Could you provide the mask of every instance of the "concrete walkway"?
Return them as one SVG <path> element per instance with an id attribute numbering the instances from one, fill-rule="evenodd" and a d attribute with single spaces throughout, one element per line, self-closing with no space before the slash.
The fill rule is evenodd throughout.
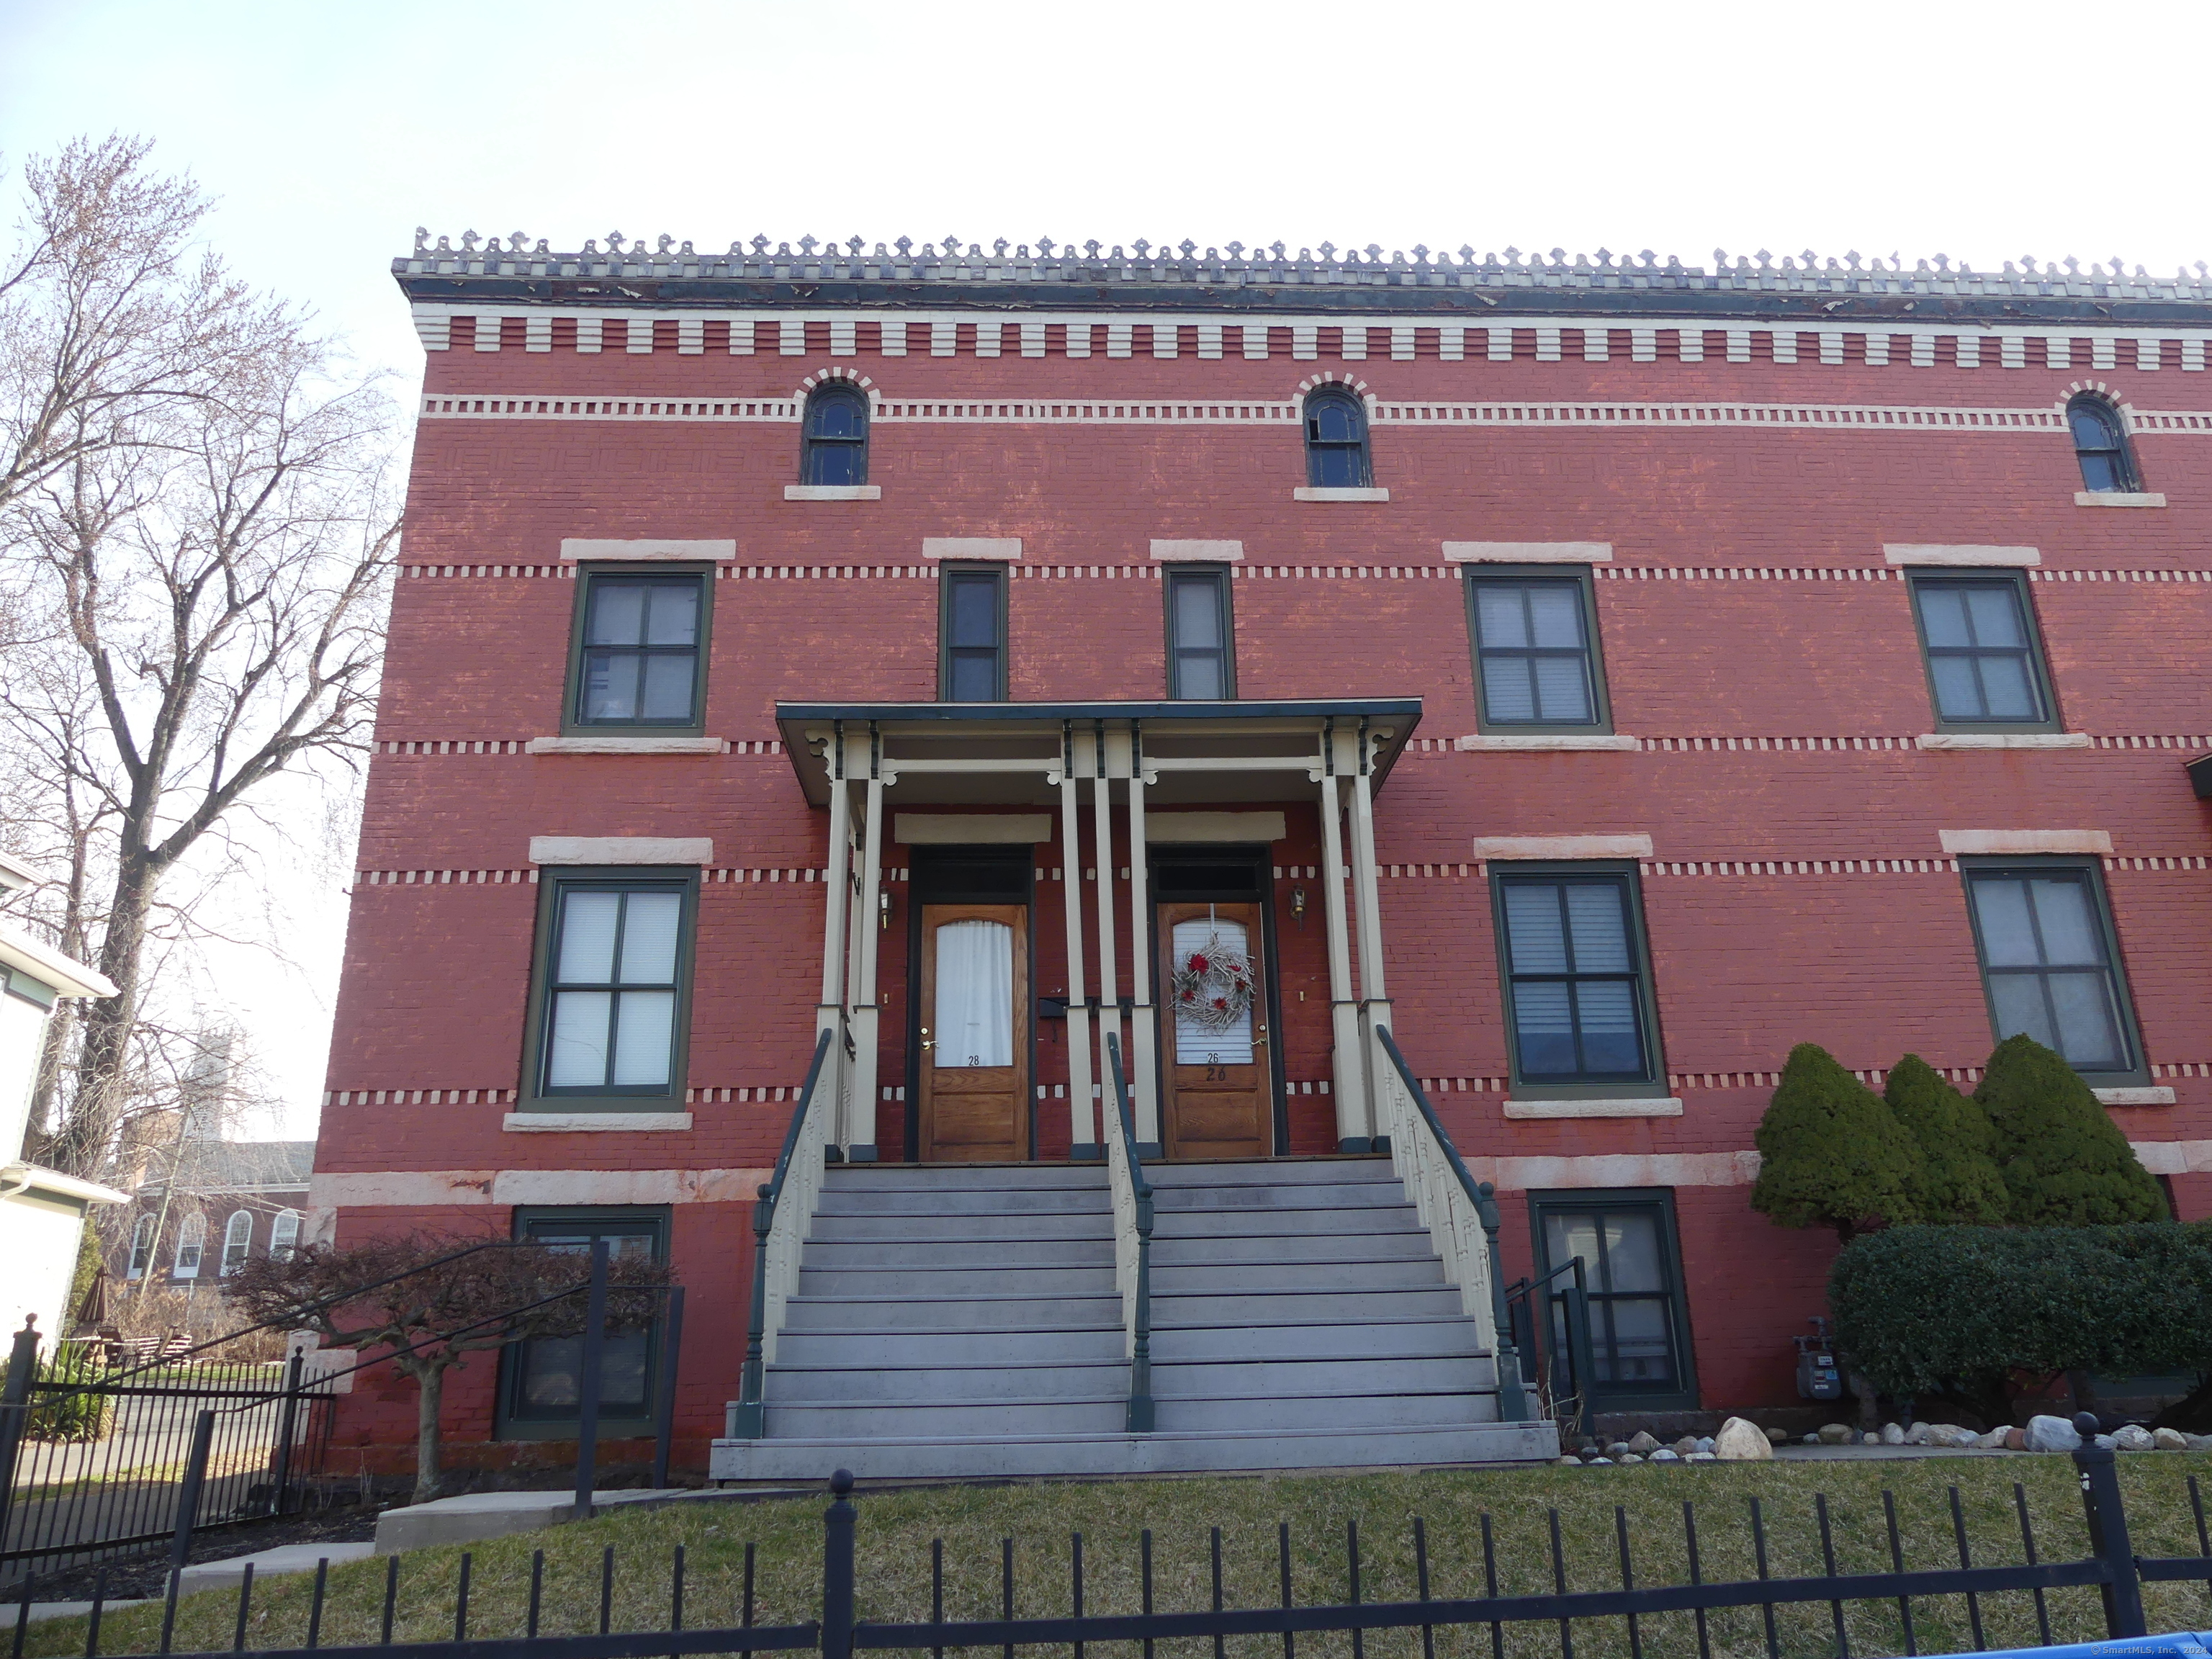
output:
<path id="1" fill-rule="evenodd" d="M 376 1547 L 368 1541 L 289 1545 L 240 1556 L 188 1565 L 179 1576 L 179 1595 L 220 1589 L 234 1589 L 243 1582 L 246 1567 L 251 1563 L 257 1581 L 270 1577 L 312 1572 L 322 1559 L 334 1566 L 370 1557 Z M 31 1602 L 27 1621 L 31 1623 L 88 1615 L 94 1604 L 88 1600 Z M 11 1631 L 25 1620 L 21 1599 L 0 1605 L 0 1631 Z M 109 1599 L 102 1604 L 104 1613 L 165 1599 L 159 1598 Z"/>

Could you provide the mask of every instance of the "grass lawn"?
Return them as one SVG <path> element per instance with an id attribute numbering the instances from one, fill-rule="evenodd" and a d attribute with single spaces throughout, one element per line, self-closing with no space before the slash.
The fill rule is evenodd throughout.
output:
<path id="1" fill-rule="evenodd" d="M 1209 1527 L 1220 1526 L 1228 1606 L 1279 1602 L 1278 1522 L 1290 1524 L 1295 1595 L 1301 1604 L 1345 1601 L 1346 1523 L 1358 1522 L 1364 1601 L 1414 1599 L 1413 1516 L 1425 1518 L 1433 1595 L 1483 1594 L 1482 1517 L 1490 1516 L 1500 1590 L 1531 1594 L 1553 1588 L 1547 1510 L 1559 1511 L 1570 1589 L 1613 1589 L 1621 1582 L 1615 1506 L 1626 1512 L 1638 1584 L 1687 1582 L 1683 1501 L 1694 1499 L 1702 1574 L 1708 1580 L 1756 1577 L 1748 1504 L 1763 1504 L 1771 1574 L 1797 1577 L 1823 1570 L 1814 1494 L 1826 1493 L 1841 1572 L 1889 1569 L 1883 1489 L 1894 1493 L 1908 1569 L 1958 1565 L 1948 1490 L 1957 1485 L 1975 1565 L 2023 1561 L 2014 1482 L 2024 1488 L 2041 1560 L 2078 1559 L 2088 1548 L 2071 1461 L 2052 1456 L 1497 1470 L 952 1487 L 859 1494 L 858 1570 L 862 1620 L 913 1620 L 929 1616 L 931 1540 L 943 1540 L 947 1618 L 996 1616 L 1002 1538 L 1014 1540 L 1017 1613 L 1040 1615 L 1068 1611 L 1071 1534 L 1083 1534 L 1086 1612 L 1138 1611 L 1141 1532 L 1152 1531 L 1155 1604 L 1162 1611 L 1210 1606 Z M 737 1623 L 746 1543 L 757 1544 L 757 1623 L 800 1621 L 817 1612 L 823 1497 L 630 1513 L 472 1547 L 470 1635 L 520 1634 L 533 1548 L 545 1551 L 544 1631 L 555 1634 L 596 1628 L 603 1550 L 616 1551 L 615 1629 L 666 1628 L 674 1549 L 684 1547 L 685 1626 Z M 2197 1554 L 2199 1546 L 2188 1481 L 2212 1474 L 2212 1456 L 2170 1452 L 2122 1457 L 2119 1472 L 2138 1555 Z M 460 1548 L 416 1551 L 402 1559 L 398 1639 L 450 1639 Z M 370 1560 L 333 1571 L 319 1638 L 324 1645 L 376 1641 L 386 1564 Z M 303 1643 L 311 1580 L 299 1577 L 258 1589 L 246 1639 L 255 1648 Z M 180 1605 L 177 1650 L 229 1649 L 237 1596 L 210 1591 Z M 2203 1586 L 2146 1585 L 2151 1630 L 2212 1629 L 2212 1602 Z M 1963 1597 L 1914 1602 L 1915 1634 L 1923 1653 L 1973 1646 Z M 1982 1597 L 1988 1646 L 2033 1645 L 2040 1638 L 2029 1593 Z M 1899 1612 L 1893 1602 L 1845 1609 L 1855 1656 L 1903 1653 Z M 1778 1609 L 1781 1650 L 1794 1656 L 1835 1651 L 1827 1605 Z M 2093 1589 L 2048 1593 L 2054 1640 L 2099 1640 L 2106 1634 Z M 110 1614 L 100 1634 L 102 1653 L 149 1652 L 158 1645 L 160 1607 Z M 1761 1614 L 1751 1608 L 1709 1614 L 1713 1654 L 1764 1653 Z M 1693 1614 L 1641 1620 L 1642 1652 L 1658 1659 L 1698 1653 Z M 1577 1620 L 1573 1650 L 1585 1659 L 1631 1652 L 1624 1620 Z M 25 1651 L 34 1656 L 84 1653 L 82 1620 L 36 1626 Z M 1507 1656 L 1559 1654 L 1557 1625 L 1508 1627 Z M 1437 1631 L 1440 1654 L 1490 1656 L 1488 1627 Z M 1368 1635 L 1371 1659 L 1420 1659 L 1417 1631 Z M 1301 1659 L 1349 1654 L 1350 1638 L 1329 1633 L 1298 1638 Z M 1230 1638 L 1238 1659 L 1277 1659 L 1279 1638 Z M 1208 1641 L 1161 1643 L 1161 1659 L 1206 1659 Z M 1135 1644 L 1094 1644 L 1088 1659 L 1136 1659 Z"/>

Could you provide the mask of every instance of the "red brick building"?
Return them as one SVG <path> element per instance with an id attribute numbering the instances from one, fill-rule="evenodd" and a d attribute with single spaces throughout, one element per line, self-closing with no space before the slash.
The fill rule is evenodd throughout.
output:
<path id="1" fill-rule="evenodd" d="M 1441 1136 L 1498 1196 L 1504 1278 L 1584 1258 L 1596 1296 L 1598 1404 L 1644 1413 L 1792 1403 L 1792 1337 L 1820 1310 L 1832 1243 L 1751 1213 L 1752 1133 L 1790 1045 L 1817 1041 L 1872 1082 L 1908 1050 L 1967 1081 L 2002 1031 L 2027 1029 L 2074 1058 L 2188 1218 L 2212 1211 L 2212 830 L 2185 766 L 2212 746 L 2212 412 L 2203 380 L 2212 290 L 2113 273 L 1459 258 L 1208 249 L 665 247 L 422 247 L 396 264 L 428 362 L 313 1201 L 339 1232 L 465 1222 L 665 1253 L 690 1291 L 675 1407 L 693 1462 L 737 1398 L 718 1472 L 774 1474 L 856 1438 L 1080 1440 L 1086 1468 L 1331 1461 L 1312 1437 L 1358 1425 L 1330 1323 L 1419 1422 L 1480 1435 L 1352 1447 L 1355 1461 L 1539 1454 L 1492 1373 L 1493 1286 Z M 1119 1156 L 1108 1033 L 1125 1054 L 1132 1139 L 1159 1204 L 1152 1364 L 1163 1444 L 1281 1429 L 1291 1451 L 1131 1452 L 1115 1392 L 1130 1393 L 1136 1176 Z M 573 1369 L 544 1353 L 449 1391 L 457 1440 L 573 1439 Z M 766 1387 L 740 1388 L 755 1275 L 751 1200 L 797 1119 L 760 1310 Z M 1006 1299 L 932 1323 L 896 1310 L 980 1273 Z M 1399 1248 L 1353 1212 L 1379 1203 L 1419 1231 L 1420 1282 L 1378 1273 Z M 1024 1319 L 1060 1329 L 1081 1387 L 1006 1333 Z M 672 1384 L 631 1338 L 621 1421 Z M 405 1441 L 406 1407 L 353 1399 L 356 1438 Z M 1076 1249 L 1018 1221 L 1061 1208 Z"/>

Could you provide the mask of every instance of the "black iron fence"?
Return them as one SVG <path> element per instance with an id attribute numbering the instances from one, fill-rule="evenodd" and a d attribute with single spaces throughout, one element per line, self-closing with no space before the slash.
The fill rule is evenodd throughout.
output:
<path id="1" fill-rule="evenodd" d="M 105 1342 L 61 1341 L 43 1352 L 39 1334 L 28 1327 L 16 1334 L 0 1401 L 0 1583 L 169 1540 L 178 1529 L 224 1526 L 289 1512 L 319 1485 L 330 1437 L 333 1384 L 300 1352 L 275 1362 L 210 1358 L 191 1353 L 131 1364 Z"/>
<path id="2" fill-rule="evenodd" d="M 1756 1497 L 1749 1500 L 1754 1576 L 1712 1579 L 1701 1567 L 1698 1510 L 1684 1501 L 1680 1582 L 1640 1583 L 1626 1509 L 1614 1510 L 1619 1562 L 1606 1584 L 1572 1586 L 1558 1510 L 1548 1510 L 1548 1591 L 1501 1593 L 1502 1563 L 1486 1511 L 1480 1518 L 1480 1595 L 1432 1596 L 1429 1539 L 1422 1519 L 1411 1520 L 1413 1598 L 1371 1601 L 1363 1595 L 1363 1540 L 1356 1521 L 1345 1523 L 1341 1600 L 1300 1602 L 1294 1595 L 1291 1528 L 1277 1528 L 1279 1598 L 1272 1605 L 1230 1607 L 1224 1590 L 1222 1529 L 1212 1528 L 1210 1605 L 1168 1611 L 1155 1606 L 1152 1533 L 1143 1533 L 1136 1611 L 1097 1612 L 1086 1605 L 1083 1537 L 1071 1539 L 1065 1614 L 1018 1617 L 1014 1540 L 1005 1540 L 995 1585 L 957 1585 L 963 1606 L 996 1606 L 1000 1617 L 949 1619 L 942 1540 L 931 1544 L 928 1616 L 890 1622 L 860 1618 L 853 1477 L 839 1471 L 823 1524 L 817 1618 L 760 1624 L 754 1545 L 746 1544 L 734 1623 L 688 1619 L 685 1549 L 677 1546 L 670 1560 L 664 1623 L 644 1630 L 614 1631 L 616 1551 L 606 1548 L 599 1565 L 596 1630 L 545 1631 L 546 1553 L 533 1553 L 520 1617 L 505 1591 L 491 1613 L 471 1609 L 471 1554 L 435 1563 L 426 1576 L 452 1599 L 435 1639 L 422 1640 L 425 1590 L 398 1555 L 382 1563 L 380 1619 L 350 1580 L 341 1620 L 325 1563 L 313 1577 L 303 1646 L 254 1648 L 274 1659 L 368 1659 L 391 1647 L 404 1618 L 410 1659 L 651 1659 L 651 1656 L 813 1650 L 830 1659 L 869 1651 L 1066 1650 L 1083 1659 L 1089 1644 L 1118 1644 L 1150 1659 L 1163 1641 L 1225 1659 L 1231 1638 L 1247 1655 L 1255 1638 L 1297 1659 L 1300 1638 L 1333 1633 L 1362 1659 L 1369 1636 L 1399 1632 L 1398 1653 L 1418 1634 L 1423 1659 L 1436 1659 L 1440 1632 L 1456 1635 L 1453 1651 L 1574 1656 L 1577 1641 L 1629 1654 L 1686 1653 L 1692 1645 L 1674 1615 L 1689 1618 L 1697 1656 L 1814 1654 L 1854 1659 L 1850 1621 L 1877 1603 L 1893 1643 L 1872 1650 L 1918 1654 L 1931 1626 L 1971 1637 L 1972 1648 L 1986 1651 L 1988 1597 L 2028 1597 L 2041 1646 L 2052 1646 L 2054 1614 L 2081 1609 L 2057 1594 L 2095 1590 L 2105 1637 L 2122 1640 L 2145 1636 L 2144 1584 L 2194 1582 L 2212 1598 L 2212 1543 L 2196 1477 L 2186 1483 L 2198 1553 L 2150 1559 L 2136 1554 L 2112 1452 L 2091 1449 L 2074 1454 L 2088 1548 L 2079 1559 L 2043 1559 L 2023 1486 L 2014 1486 L 2021 1560 L 1975 1565 L 1956 1487 L 1948 1513 L 1957 1564 L 1908 1570 L 1893 1494 L 1883 1492 L 1888 1571 L 1839 1571 L 1838 1540 L 1825 1498 L 1815 1495 L 1821 1572 L 1787 1577 L 1770 1573 L 1770 1525 Z M 246 1650 L 258 1615 L 250 1571 L 236 1595 L 233 1652 Z M 160 1618 L 158 1652 L 173 1653 L 179 1597 L 174 1574 Z M 579 1622 L 574 1563 L 562 1572 L 564 1623 Z M 83 1639 L 84 1659 L 100 1659 L 101 1608 L 96 1601 Z M 1816 1627 L 1777 1620 L 1778 1609 L 1826 1608 Z M 137 1627 L 139 1652 L 156 1644 L 150 1624 Z M 325 1630 L 342 1628 L 355 1640 L 325 1645 Z M 508 1633 L 472 1633 L 471 1616 Z M 2132 1653 L 2202 1652 L 2141 1645 Z M 1716 1615 L 1755 1610 L 1757 1623 Z"/>

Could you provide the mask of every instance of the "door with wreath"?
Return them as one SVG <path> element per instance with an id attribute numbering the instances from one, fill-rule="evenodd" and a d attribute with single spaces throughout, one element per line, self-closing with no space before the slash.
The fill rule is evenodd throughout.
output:
<path id="1" fill-rule="evenodd" d="M 1268 1157 L 1273 1147 L 1273 1107 L 1267 1017 L 1267 984 L 1259 906 L 1249 903 L 1164 903 L 1158 908 L 1164 1009 L 1162 1118 L 1163 1152 L 1170 1160 Z"/>

